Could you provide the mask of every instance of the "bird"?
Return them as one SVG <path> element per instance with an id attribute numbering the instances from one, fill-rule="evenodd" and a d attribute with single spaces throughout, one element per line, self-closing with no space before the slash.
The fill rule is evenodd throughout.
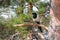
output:
<path id="1" fill-rule="evenodd" d="M 40 20 L 38 15 L 36 15 L 38 14 L 34 12 L 32 13 L 33 17 L 33 22 L 37 23 L 35 24 L 40 24 Z M 42 32 L 42 28 L 40 27 L 37 28 Z"/>
<path id="2" fill-rule="evenodd" d="M 38 18 L 37 17 L 37 14 L 36 13 L 32 13 L 34 19 Z"/>
<path id="3" fill-rule="evenodd" d="M 34 13 L 35 12 L 38 12 L 38 8 L 37 7 L 33 5 L 32 9 Z"/>

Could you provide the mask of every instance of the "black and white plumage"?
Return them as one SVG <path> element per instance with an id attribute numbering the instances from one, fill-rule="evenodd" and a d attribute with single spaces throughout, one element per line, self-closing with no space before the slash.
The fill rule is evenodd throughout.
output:
<path id="1" fill-rule="evenodd" d="M 32 13 L 33 17 L 33 21 L 38 24 L 40 24 L 40 20 L 38 15 L 36 14 L 38 13 Z M 42 32 L 42 28 L 40 27 L 37 28 Z"/>
<path id="2" fill-rule="evenodd" d="M 32 12 L 37 12 L 38 10 L 38 8 L 37 7 L 33 5 L 32 10 L 34 11 Z"/>
<path id="3" fill-rule="evenodd" d="M 36 19 L 37 18 L 37 14 L 36 13 L 32 13 L 33 17 L 33 19 Z"/>

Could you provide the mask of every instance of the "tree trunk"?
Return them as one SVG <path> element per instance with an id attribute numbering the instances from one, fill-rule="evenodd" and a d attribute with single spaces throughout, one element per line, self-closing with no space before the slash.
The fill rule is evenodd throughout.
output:
<path id="1" fill-rule="evenodd" d="M 49 33 L 49 39 L 52 40 L 60 40 L 60 16 L 59 18 L 60 14 L 60 0 L 51 0 L 51 4 L 50 13 L 51 20 L 50 21 L 50 26 L 49 30 L 50 28 Z"/>

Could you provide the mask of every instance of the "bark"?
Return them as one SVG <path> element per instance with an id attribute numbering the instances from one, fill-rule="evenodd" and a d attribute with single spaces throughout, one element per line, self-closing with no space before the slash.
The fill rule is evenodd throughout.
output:
<path id="1" fill-rule="evenodd" d="M 29 2 L 28 5 L 28 14 L 30 18 L 31 20 L 32 18 L 32 6 L 33 6 L 31 2 Z"/>
<path id="2" fill-rule="evenodd" d="M 49 39 L 52 40 L 60 40 L 60 0 L 51 0 L 51 4 L 50 13 L 51 20 L 50 21 L 50 27 L 49 30 L 50 28 L 49 32 L 50 30 L 49 35 Z"/>

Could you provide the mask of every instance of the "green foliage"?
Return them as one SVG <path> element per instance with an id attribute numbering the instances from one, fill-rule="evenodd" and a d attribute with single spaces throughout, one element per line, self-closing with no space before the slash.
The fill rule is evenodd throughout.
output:
<path id="1" fill-rule="evenodd" d="M 39 14 L 45 12 L 45 7 L 41 7 L 39 10 Z"/>
<path id="2" fill-rule="evenodd" d="M 23 21 L 28 20 L 30 20 L 29 16 L 24 14 L 20 14 L 18 17 L 9 19 L 7 22 L 3 22 L 3 24 L 0 20 L 0 29 L 1 27 L 7 30 L 5 30 L 5 31 L 1 29 L 0 31 L 2 36 L 3 36 L 5 37 L 1 37 L 4 38 L 8 37 L 6 36 L 9 35 L 16 33 L 14 32 L 18 32 L 22 33 L 23 38 L 25 34 L 25 38 L 27 33 L 28 33 L 27 27 L 16 27 L 16 28 L 12 26 L 16 24 L 26 23 Z M 5 36 L 3 35 L 7 35 Z"/>
<path id="3" fill-rule="evenodd" d="M 18 32 L 22 33 L 23 37 L 25 37 L 27 33 L 28 33 L 30 29 L 33 29 L 30 27 L 24 27 L 26 26 L 22 27 L 24 26 L 18 27 L 16 27 L 16 28 L 12 26 L 16 24 L 26 23 L 24 22 L 32 19 L 32 18 L 31 14 L 23 14 L 22 10 L 23 12 L 23 7 L 22 6 L 25 1 L 33 3 L 37 2 L 37 0 L 21 0 L 20 3 L 19 7 L 15 9 L 17 10 L 16 11 L 17 17 L 16 18 L 12 18 L 7 21 L 2 21 L 5 19 L 0 20 L 0 29 L 1 27 L 0 31 L 0 35 L 2 35 L 2 38 L 5 38 L 9 35 L 11 35 L 17 32 Z M 43 14 L 43 11 L 44 13 L 47 6 L 48 5 L 44 2 L 41 2 L 39 5 L 39 12 L 36 12 L 40 14 L 39 15 Z M 48 14 L 47 19 L 43 19 L 42 22 L 43 20 L 42 24 L 45 23 L 44 25 L 48 26 L 49 24 L 48 23 L 50 19 L 50 16 Z M 6 3 L 7 5 L 6 1 L 4 2 L 3 3 L 3 4 Z M 4 29 L 5 30 L 2 29 L 3 27 Z"/>
<path id="4" fill-rule="evenodd" d="M 17 14 L 21 14 L 23 9 L 22 9 L 21 5 L 20 7 L 16 8 L 16 12 Z"/>
<path id="5" fill-rule="evenodd" d="M 41 18 L 41 15 L 45 15 L 43 14 L 47 11 L 46 10 L 48 4 L 44 2 L 40 2 L 39 7 L 39 12 L 38 13 L 40 16 Z M 50 18 L 49 14 L 47 17 L 43 18 L 42 19 L 42 23 L 40 23 L 46 26 L 50 25 L 49 24 Z"/>
<path id="6" fill-rule="evenodd" d="M 44 12 L 45 12 L 47 5 L 48 4 L 44 2 L 40 2 L 39 7 L 39 14 L 40 14 Z"/>
<path id="7" fill-rule="evenodd" d="M 2 0 L 2 5 L 7 7 L 8 6 L 10 5 L 10 0 Z"/>
<path id="8" fill-rule="evenodd" d="M 39 0 L 26 0 L 26 1 L 31 3 L 35 3 Z"/>

